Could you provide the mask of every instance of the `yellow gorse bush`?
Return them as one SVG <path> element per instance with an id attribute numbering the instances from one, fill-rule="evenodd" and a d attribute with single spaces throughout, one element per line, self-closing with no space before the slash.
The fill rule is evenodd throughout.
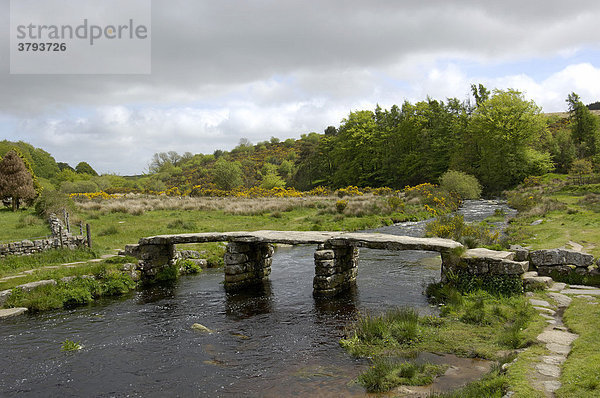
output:
<path id="1" fill-rule="evenodd" d="M 87 193 L 73 193 L 69 195 L 70 198 L 75 199 L 81 199 L 92 200 L 105 199 L 103 200 L 109 199 L 113 199 L 119 197 L 119 195 L 111 194 L 105 193 L 107 192 L 99 191 L 101 192 Z"/>

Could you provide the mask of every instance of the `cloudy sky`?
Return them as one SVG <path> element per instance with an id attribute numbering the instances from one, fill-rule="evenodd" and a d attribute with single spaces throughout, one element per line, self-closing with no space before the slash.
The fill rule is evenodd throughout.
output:
<path id="1" fill-rule="evenodd" d="M 143 174 L 153 153 L 167 151 L 206 153 L 235 147 L 243 136 L 255 143 L 271 138 L 299 138 L 302 133 L 321 132 L 329 125 L 337 125 L 350 111 L 418 101 L 430 97 L 443 100 L 449 97 L 468 98 L 471 83 L 482 83 L 489 88 L 516 88 L 548 112 L 565 111 L 565 97 L 574 90 L 586 104 L 600 100 L 600 3 L 596 0 L 546 1 L 415 0 L 152 0 L 151 46 L 151 75 L 21 75 L 9 73 L 9 0 L 0 0 L 0 25 L 4 26 L 0 47 L 5 56 L 0 58 L 0 139 L 23 140 L 48 151 L 58 160 L 75 165 L 84 159 L 100 172 Z"/>

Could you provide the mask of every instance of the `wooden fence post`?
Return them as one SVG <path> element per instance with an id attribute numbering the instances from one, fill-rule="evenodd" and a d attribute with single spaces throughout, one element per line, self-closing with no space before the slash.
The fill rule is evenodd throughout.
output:
<path id="1" fill-rule="evenodd" d="M 59 225 L 59 235 L 60 243 L 60 247 L 63 248 L 63 239 L 62 226 Z"/>
<path id="2" fill-rule="evenodd" d="M 87 242 L 88 248 L 92 248 L 91 230 L 90 224 L 86 224 L 86 232 Z"/>

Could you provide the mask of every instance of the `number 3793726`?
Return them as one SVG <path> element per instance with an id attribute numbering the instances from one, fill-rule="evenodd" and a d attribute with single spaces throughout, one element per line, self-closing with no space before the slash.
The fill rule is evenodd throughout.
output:
<path id="1" fill-rule="evenodd" d="M 66 43 L 40 42 L 42 43 L 32 42 L 19 42 L 17 46 L 18 51 L 23 51 L 46 52 L 63 52 L 67 50 Z"/>

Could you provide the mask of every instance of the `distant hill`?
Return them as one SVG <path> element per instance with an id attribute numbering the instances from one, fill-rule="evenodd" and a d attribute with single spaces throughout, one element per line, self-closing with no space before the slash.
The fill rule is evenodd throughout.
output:
<path id="1" fill-rule="evenodd" d="M 569 117 L 569 113 L 567 112 L 553 112 L 551 113 L 545 113 L 546 116 L 558 116 L 563 118 L 567 118 Z M 600 107 L 596 109 L 592 109 L 590 108 L 591 113 L 596 115 L 599 116 L 600 116 Z M 593 105 L 595 104 L 590 104 Z"/>

